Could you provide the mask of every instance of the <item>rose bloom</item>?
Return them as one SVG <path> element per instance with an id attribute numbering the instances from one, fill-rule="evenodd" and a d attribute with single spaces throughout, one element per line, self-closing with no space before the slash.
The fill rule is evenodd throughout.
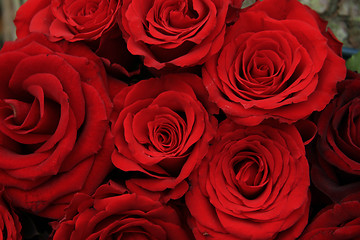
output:
<path id="1" fill-rule="evenodd" d="M 103 185 L 91 196 L 84 194 L 76 194 L 69 207 L 67 208 L 65 218 L 61 220 L 59 224 L 54 224 L 55 232 L 53 239 L 58 240 L 68 239 L 73 240 L 98 239 L 116 239 L 121 240 L 136 239 L 183 240 L 190 239 L 185 231 L 184 231 L 178 215 L 173 208 L 164 205 L 145 196 L 134 194 L 126 193 L 124 189 L 120 186 L 110 182 L 109 184 Z"/>
<path id="2" fill-rule="evenodd" d="M 131 55 L 128 51 L 120 29 L 115 20 L 118 14 L 121 1 L 117 0 L 28 0 L 18 10 L 14 21 L 17 29 L 17 35 L 19 39 L 25 37 L 30 33 L 35 32 L 42 33 L 48 36 L 51 41 L 65 40 L 70 42 L 81 41 L 85 43 L 103 60 L 108 72 L 121 78 L 128 77 L 139 74 L 141 61 L 138 56 Z"/>
<path id="3" fill-rule="evenodd" d="M 71 42 L 82 40 L 96 40 L 115 23 L 115 19 L 117 15 L 120 3 L 118 0 L 28 0 L 18 10 L 14 21 L 17 29 L 17 36 L 20 38 L 24 37 L 31 32 L 38 32 L 46 34 L 53 41 L 64 39 Z"/>
<path id="4" fill-rule="evenodd" d="M 282 122 L 291 123 L 306 117 L 315 111 L 320 111 L 326 106 L 336 93 L 336 83 L 344 79 L 346 72 L 345 61 L 340 57 L 341 51 L 341 45 L 326 28 L 326 24 L 314 11 L 295 0 L 265 0 L 257 2 L 241 12 L 235 24 L 228 29 L 223 47 L 220 52 L 207 61 L 202 71 L 205 85 L 210 95 L 210 100 L 214 102 L 232 119 L 242 125 L 256 125 L 268 118 L 276 118 Z"/>
<path id="5" fill-rule="evenodd" d="M 3 187 L 1 187 L 0 192 L 0 230 L 1 232 L 0 239 L 7 240 L 18 240 L 22 239 L 20 232 L 21 230 L 21 225 L 18 217 L 12 208 L 7 202 L 7 200 L 5 196 L 4 195 L 4 191 Z"/>
<path id="6" fill-rule="evenodd" d="M 321 113 L 317 121 L 319 138 L 317 138 L 315 156 L 311 157 L 312 163 L 311 174 L 314 185 L 328 196 L 334 201 L 338 201 L 351 193 L 360 189 L 360 137 L 359 139 L 360 124 L 359 120 L 360 114 L 360 75 L 349 71 L 346 80 L 342 82 L 338 85 L 338 94 L 334 99 Z"/>
<path id="7" fill-rule="evenodd" d="M 193 230 L 196 239 L 222 239 L 226 240 L 249 239 L 294 239 L 300 235 L 307 223 L 310 203 L 309 186 L 310 182 L 308 161 L 305 156 L 305 149 L 300 134 L 293 125 L 281 124 L 274 121 L 253 127 L 246 127 L 238 125 L 228 120 L 226 120 L 219 125 L 217 137 L 211 146 L 207 155 L 197 170 L 190 177 L 191 188 L 185 196 L 187 206 L 191 214 L 189 221 L 190 226 Z"/>
<path id="8" fill-rule="evenodd" d="M 100 59 L 93 54 L 87 47 L 79 44 L 69 44 L 65 42 L 59 44 L 51 43 L 44 35 L 32 34 L 27 37 L 13 42 L 6 42 L 0 53 L 0 125 L 0 184 L 5 186 L 5 190 L 15 207 L 20 207 L 39 215 L 54 218 L 62 217 L 64 208 L 70 201 L 73 194 L 79 191 L 90 192 L 94 191 L 112 167 L 110 156 L 114 148 L 112 135 L 109 130 L 109 117 L 112 106 L 105 85 L 107 77 Z"/>
<path id="9" fill-rule="evenodd" d="M 112 132 L 114 136 L 116 149 L 112 156 L 112 162 L 118 169 L 131 173 L 130 178 L 126 182 L 127 187 L 133 192 L 145 194 L 149 196 L 166 202 L 170 199 L 180 198 L 188 189 L 187 177 L 197 167 L 208 150 L 209 141 L 213 138 L 218 121 L 206 111 L 213 112 L 214 106 L 205 102 L 208 96 L 200 78 L 193 74 L 169 74 L 161 77 L 141 81 L 120 91 L 114 98 L 114 109 L 120 113 L 113 120 Z"/>
<path id="10" fill-rule="evenodd" d="M 360 193 L 356 193 L 348 196 L 340 202 L 333 205 L 329 206 L 322 210 L 316 215 L 314 219 L 306 228 L 300 240 L 305 240 L 309 239 L 314 240 L 353 240 L 360 239 Z"/>
<path id="11" fill-rule="evenodd" d="M 157 69 L 161 69 L 167 66 L 187 67 L 202 64 L 212 55 L 219 51 L 223 43 L 225 31 L 225 22 L 230 0 L 150 0 L 146 1 L 140 0 L 123 0 L 123 4 L 121 7 L 121 16 L 118 22 L 121 28 L 129 50 L 132 54 L 143 56 L 145 65 Z"/>

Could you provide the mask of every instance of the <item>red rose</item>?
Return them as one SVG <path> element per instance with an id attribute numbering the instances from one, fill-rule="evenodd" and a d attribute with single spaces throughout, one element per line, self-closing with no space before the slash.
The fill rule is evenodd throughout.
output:
<path id="1" fill-rule="evenodd" d="M 172 66 L 185 67 L 199 65 L 203 63 L 212 55 L 219 51 L 223 43 L 225 31 L 225 23 L 229 2 L 229 0 L 195 0 L 191 1 L 187 0 L 150 0 L 146 1 L 140 0 L 124 0 L 121 9 L 121 19 L 119 19 L 119 24 L 122 28 L 124 36 L 129 50 L 132 54 L 143 56 L 145 65 L 153 68 L 160 69 L 168 65 Z"/>
<path id="2" fill-rule="evenodd" d="M 247 239 L 294 239 L 299 236 L 307 224 L 310 199 L 308 192 L 309 184 L 309 169 L 305 153 L 305 149 L 300 134 L 294 126 L 285 124 L 268 123 L 254 127 L 245 127 L 236 125 L 228 120 L 226 120 L 220 124 L 217 137 L 211 146 L 207 155 L 197 170 L 190 176 L 191 189 L 185 196 L 187 206 L 192 216 L 189 222 L 197 239 L 222 239 L 226 240 Z"/>
<path id="3" fill-rule="evenodd" d="M 349 72 L 347 79 L 338 85 L 338 94 L 334 99 L 321 113 L 317 121 L 319 137 L 316 144 L 316 156 L 313 157 L 311 172 L 313 184 L 327 195 L 334 201 L 338 201 L 353 192 L 360 189 L 360 137 L 359 139 L 360 124 L 359 120 L 360 114 L 360 74 Z"/>
<path id="4" fill-rule="evenodd" d="M 18 216 L 16 215 L 11 206 L 7 203 L 5 198 L 4 197 L 4 191 L 3 187 L 1 187 L 0 192 L 0 230 L 1 232 L 0 239 L 9 240 L 18 240 L 22 239 L 21 234 L 20 236 L 21 226 Z"/>
<path id="5" fill-rule="evenodd" d="M 61 44 L 50 43 L 44 35 L 32 34 L 25 38 L 12 42 L 5 43 L 0 53 L 0 125 L 0 184 L 5 185 L 5 190 L 15 206 L 23 208 L 40 215 L 53 218 L 62 217 L 64 207 L 69 203 L 73 194 L 78 191 L 91 192 L 98 186 L 109 171 L 111 167 L 110 155 L 114 148 L 112 136 L 109 131 L 109 117 L 112 106 L 105 87 L 106 74 L 100 59 L 95 56 L 87 47 L 79 44 L 69 44 L 65 42 Z"/>
<path id="6" fill-rule="evenodd" d="M 180 220 L 175 210 L 168 206 L 165 206 L 160 203 L 142 195 L 130 194 L 126 193 L 120 186 L 110 183 L 99 188 L 93 196 L 82 194 L 76 194 L 69 207 L 66 211 L 66 216 L 55 228 L 54 240 L 60 240 L 67 239 L 71 240 L 100 239 L 117 239 L 121 240 L 130 239 L 151 239 L 168 240 L 173 239 L 184 240 L 189 239 L 186 233 L 182 228 Z"/>
<path id="7" fill-rule="evenodd" d="M 71 42 L 82 40 L 96 40 L 107 30 L 113 25 L 119 9 L 120 1 L 116 0 L 93 0 L 89 1 L 85 0 L 27 0 L 19 9 L 16 14 L 15 23 L 17 30 L 17 36 L 20 38 L 24 37 L 31 32 L 38 32 L 46 34 L 53 41 L 64 39 Z"/>
<path id="8" fill-rule="evenodd" d="M 305 240 L 309 239 L 314 240 L 351 240 L 360 239 L 360 193 L 349 195 L 339 203 L 329 206 L 322 210 L 317 214 L 312 222 L 308 225 L 303 234 L 300 240 Z"/>
<path id="9" fill-rule="evenodd" d="M 332 34 L 325 31 L 327 25 L 313 11 L 295 0 L 265 0 L 256 3 L 239 14 L 239 20 L 228 30 L 222 50 L 205 63 L 203 70 L 204 83 L 212 100 L 231 118 L 239 124 L 248 125 L 256 125 L 268 118 L 275 118 L 283 122 L 292 123 L 309 115 L 313 112 L 321 110 L 326 106 L 336 93 L 336 83 L 344 79 L 346 72 L 345 61 L 338 55 L 342 44 L 333 39 Z"/>
<path id="10" fill-rule="evenodd" d="M 128 77 L 140 73 L 140 60 L 138 56 L 131 55 L 128 51 L 120 29 L 115 20 L 117 16 L 121 0 L 93 0 L 89 1 L 85 0 L 29 0 L 18 9 L 14 23 L 17 28 L 17 36 L 21 38 L 25 37 L 32 32 L 39 32 L 48 36 L 51 41 L 58 41 L 64 39 L 69 42 L 82 41 L 86 43 L 103 61 L 109 73 L 121 76 L 123 79 L 124 75 Z"/>
<path id="11" fill-rule="evenodd" d="M 198 166 L 208 149 L 209 142 L 215 134 L 216 122 L 214 118 L 210 116 L 202 104 L 206 105 L 207 94 L 201 80 L 197 75 L 189 74 L 173 74 L 141 81 L 134 85 L 123 89 L 114 99 L 114 108 L 120 112 L 112 127 L 112 132 L 115 138 L 115 145 L 117 149 L 112 156 L 112 162 L 118 168 L 127 172 L 132 172 L 134 177 L 126 181 L 126 185 L 132 192 L 143 193 L 165 201 L 180 198 L 188 189 L 187 178 L 194 169 Z M 211 106 L 207 109 L 212 112 Z"/>

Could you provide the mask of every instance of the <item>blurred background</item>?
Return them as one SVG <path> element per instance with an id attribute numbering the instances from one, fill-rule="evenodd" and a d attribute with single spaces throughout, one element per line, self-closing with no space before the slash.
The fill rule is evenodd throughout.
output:
<path id="1" fill-rule="evenodd" d="M 325 19 L 329 22 L 329 26 L 333 31 L 340 41 L 344 42 L 344 46 L 353 48 L 360 49 L 360 0 L 301 0 L 299 1 L 309 6 L 316 11 Z"/>
<path id="2" fill-rule="evenodd" d="M 0 0 L 0 46 L 5 41 L 15 40 L 16 36 L 15 31 L 15 27 L 13 23 L 13 20 L 15 16 L 16 11 L 19 7 L 22 4 L 27 0 Z"/>
<path id="3" fill-rule="evenodd" d="M 309 6 L 320 14 L 323 18 L 329 22 L 329 26 L 333 31 L 339 40 L 343 42 L 345 47 L 360 49 L 360 0 L 298 0 L 301 2 Z M 16 37 L 13 21 L 16 11 L 20 5 L 24 3 L 26 0 L 1 0 L 0 11 L 0 47 L 4 41 L 14 40 Z M 251 4 L 256 0 L 244 0 L 244 7 Z"/>
<path id="4" fill-rule="evenodd" d="M 360 0 L 297 0 L 300 2 L 310 7 L 314 10 L 318 12 L 322 18 L 328 21 L 328 27 L 330 27 L 339 40 L 344 43 L 344 46 L 350 48 L 360 49 Z M 244 0 L 244 5 L 246 6 L 252 4 L 256 0 Z"/>

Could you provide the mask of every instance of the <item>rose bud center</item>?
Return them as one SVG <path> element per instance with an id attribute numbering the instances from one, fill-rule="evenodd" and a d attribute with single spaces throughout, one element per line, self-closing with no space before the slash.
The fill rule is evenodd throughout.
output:
<path id="1" fill-rule="evenodd" d="M 267 176 L 268 170 L 266 165 L 261 160 L 258 156 L 253 155 L 253 153 L 244 154 L 246 155 L 237 156 L 233 167 L 236 181 L 233 181 L 236 183 L 239 190 L 243 195 L 249 199 L 253 199 L 257 197 L 264 189 L 268 181 Z"/>

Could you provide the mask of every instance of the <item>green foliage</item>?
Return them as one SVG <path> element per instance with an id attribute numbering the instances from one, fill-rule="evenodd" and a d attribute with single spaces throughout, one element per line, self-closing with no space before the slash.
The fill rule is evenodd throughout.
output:
<path id="1" fill-rule="evenodd" d="M 350 58 L 346 61 L 346 65 L 349 70 L 356 71 L 359 73 L 360 73 L 360 51 L 356 54 L 355 54 Z"/>

